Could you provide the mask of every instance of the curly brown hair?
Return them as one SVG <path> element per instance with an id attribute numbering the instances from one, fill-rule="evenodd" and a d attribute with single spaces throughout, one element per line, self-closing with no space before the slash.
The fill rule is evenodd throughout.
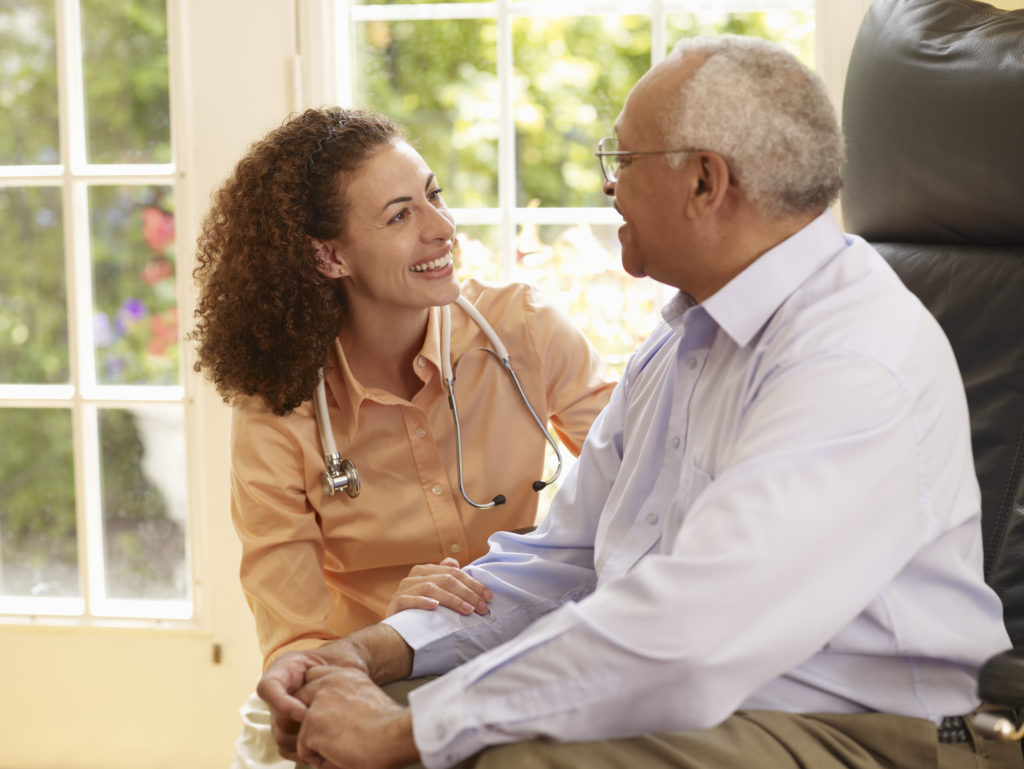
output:
<path id="1" fill-rule="evenodd" d="M 214 196 L 197 241 L 197 265 L 192 275 L 201 288 L 195 312 L 197 323 L 188 338 L 197 343 L 196 371 L 204 373 L 228 404 L 240 395 L 259 396 L 275 414 L 284 415 L 312 397 L 322 367 L 341 326 L 345 304 L 339 282 L 318 272 L 316 250 L 309 239 L 332 240 L 342 237 L 348 209 L 344 183 L 378 148 L 404 138 L 398 126 L 386 116 L 370 112 L 333 107 L 309 110 L 291 118 L 252 145 Z"/>

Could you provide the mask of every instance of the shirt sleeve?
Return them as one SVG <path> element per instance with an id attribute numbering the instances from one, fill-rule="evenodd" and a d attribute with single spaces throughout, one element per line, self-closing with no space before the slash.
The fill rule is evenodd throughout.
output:
<path id="1" fill-rule="evenodd" d="M 544 384 L 551 424 L 561 441 L 575 457 L 579 455 L 586 436 L 597 416 L 607 403 L 615 383 L 609 378 L 601 356 L 576 324 L 537 290 L 529 287 L 524 293 L 526 327 L 529 340 L 541 369 L 545 374 Z"/>
<path id="2" fill-rule="evenodd" d="M 488 614 L 465 617 L 444 609 L 432 611 L 406 610 L 383 620 L 396 629 L 415 651 L 413 676 L 441 674 L 515 637 L 537 619 L 567 602 L 579 600 L 594 590 L 597 578 L 594 563 L 594 545 L 600 513 L 620 469 L 622 446 L 622 386 L 614 388 L 607 408 L 596 419 L 579 460 L 570 468 L 549 511 L 536 530 L 524 535 L 501 531 L 491 536 L 489 553 L 465 568 L 468 573 L 486 583 L 494 595 Z"/>
<path id="3" fill-rule="evenodd" d="M 707 728 L 725 719 L 755 690 L 810 657 L 864 609 L 932 534 L 916 485 L 919 473 L 902 461 L 916 456 L 912 400 L 895 376 L 869 361 L 825 357 L 774 376 L 748 407 L 736 452 L 693 503 L 670 541 L 578 602 L 566 602 L 502 645 L 491 648 L 447 675 L 416 690 L 410 698 L 416 742 L 426 767 L 447 767 L 491 745 L 534 738 L 574 741 L 631 736 L 653 731 Z M 518 584 L 517 573 L 529 573 L 530 559 L 541 559 L 542 530 L 536 550 L 510 569 L 501 559 L 474 567 L 473 575 L 492 586 L 504 580 Z M 582 497 L 577 506 L 561 501 L 556 510 L 569 527 L 585 521 L 587 537 L 601 536 L 585 509 L 598 500 Z M 585 484 L 594 459 L 587 444 L 579 477 L 568 479 L 567 486 Z M 476 635 L 472 627 L 451 631 L 457 647 Z"/>
<path id="4" fill-rule="evenodd" d="M 255 401 L 244 401 L 234 408 L 232 427 L 231 507 L 233 522 L 242 547 L 240 574 L 243 590 L 254 615 L 258 639 L 266 667 L 283 651 L 315 648 L 339 636 L 327 622 L 332 603 L 323 575 L 324 547 L 316 516 L 308 503 L 304 486 L 303 451 L 286 425 L 286 418 L 276 416 Z"/>

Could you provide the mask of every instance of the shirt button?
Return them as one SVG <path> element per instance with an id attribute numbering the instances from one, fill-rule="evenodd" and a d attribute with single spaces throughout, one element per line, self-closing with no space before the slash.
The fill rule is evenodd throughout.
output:
<path id="1" fill-rule="evenodd" d="M 439 484 L 435 484 L 431 490 L 434 495 L 440 496 L 443 492 L 443 488 Z"/>
<path id="2" fill-rule="evenodd" d="M 451 553 L 458 553 L 461 549 L 459 544 L 458 543 L 454 543 L 450 545 L 449 549 Z"/>
<path id="3" fill-rule="evenodd" d="M 691 370 L 695 368 L 696 368 L 698 362 L 696 358 L 694 357 L 690 357 L 688 361 L 688 366 Z"/>
<path id="4" fill-rule="evenodd" d="M 647 522 L 652 525 L 656 524 L 660 517 L 656 514 L 652 513 L 647 516 Z"/>
<path id="5" fill-rule="evenodd" d="M 422 356 L 418 356 L 416 361 L 418 366 L 423 367 L 426 365 L 426 359 Z"/>
<path id="6" fill-rule="evenodd" d="M 672 438 L 671 443 L 672 447 L 676 449 L 678 449 L 680 445 L 680 438 L 677 436 Z"/>
<path id="7" fill-rule="evenodd" d="M 415 430 L 415 435 L 419 438 L 424 438 L 426 435 L 426 431 L 424 428 L 420 427 Z"/>

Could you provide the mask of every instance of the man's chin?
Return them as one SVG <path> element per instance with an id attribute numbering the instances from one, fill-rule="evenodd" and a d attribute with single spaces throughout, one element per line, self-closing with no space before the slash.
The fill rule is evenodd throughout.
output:
<path id="1" fill-rule="evenodd" d="M 635 278 L 642 278 L 646 277 L 646 273 L 639 264 L 635 263 L 632 259 L 623 258 L 622 263 L 623 268 L 626 273 Z"/>

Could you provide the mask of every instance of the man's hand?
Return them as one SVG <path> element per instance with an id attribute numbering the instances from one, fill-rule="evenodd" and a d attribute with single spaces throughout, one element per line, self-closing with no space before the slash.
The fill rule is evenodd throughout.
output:
<path id="1" fill-rule="evenodd" d="M 307 712 L 307 706 L 302 700 L 294 696 L 304 684 L 307 670 L 327 664 L 323 658 L 313 652 L 293 652 L 283 655 L 272 664 L 257 684 L 257 694 L 269 707 L 271 714 L 271 732 L 283 757 L 293 760 L 297 759 L 296 742 L 300 724 Z"/>
<path id="2" fill-rule="evenodd" d="M 320 769 L 386 769 L 405 766 L 418 760 L 419 755 L 413 739 L 411 715 L 408 709 L 397 704 L 374 683 L 365 672 L 353 667 L 312 667 L 305 672 L 307 683 L 296 694 L 309 707 L 298 732 L 298 759 Z"/>
<path id="3" fill-rule="evenodd" d="M 374 685 L 387 683 L 408 677 L 412 669 L 413 652 L 396 631 L 385 625 L 372 625 L 342 638 L 324 645 L 312 652 L 291 652 L 283 655 L 275 661 L 262 677 L 257 687 L 257 694 L 270 706 L 272 734 L 283 757 L 290 760 L 300 760 L 298 753 L 298 738 L 301 724 L 308 716 L 308 698 L 298 694 L 310 679 L 310 672 L 315 669 L 345 671 L 372 687 L 391 704 L 395 704 Z"/>
<path id="4" fill-rule="evenodd" d="M 494 597 L 484 584 L 460 570 L 458 561 L 451 557 L 443 559 L 439 564 L 426 564 L 414 566 L 407 577 L 401 581 L 386 610 L 386 617 L 405 609 L 419 609 L 432 610 L 442 605 L 465 616 L 475 612 L 482 615 L 489 612 L 487 604 Z"/>

